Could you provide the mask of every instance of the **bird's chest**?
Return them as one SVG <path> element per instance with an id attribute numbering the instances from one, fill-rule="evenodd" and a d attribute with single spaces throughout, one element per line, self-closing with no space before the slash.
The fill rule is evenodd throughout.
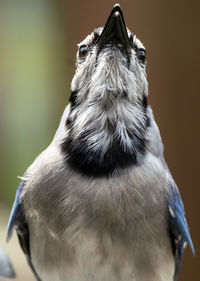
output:
<path id="1" fill-rule="evenodd" d="M 52 197 L 48 204 L 45 204 L 46 212 L 42 207 L 38 208 L 40 215 L 38 220 L 29 219 L 31 253 L 34 265 L 42 280 L 53 281 L 78 281 L 96 281 L 105 280 L 112 281 L 173 280 L 162 277 L 159 269 L 155 273 L 155 266 L 162 267 L 165 259 L 165 267 L 164 271 L 168 270 L 170 277 L 174 264 L 166 223 L 167 209 L 163 193 L 164 187 L 160 187 L 164 182 L 161 175 L 148 178 L 142 170 L 133 177 L 116 178 L 86 182 L 77 177 L 71 177 L 65 188 L 65 193 L 59 186 L 55 187 L 57 194 L 55 201 L 55 192 L 51 193 Z M 51 209 L 47 205 L 51 203 Z"/>
<path id="2" fill-rule="evenodd" d="M 37 230 L 37 239 L 31 229 L 31 252 L 33 263 L 41 279 L 47 281 L 123 281 L 153 281 L 157 280 L 164 281 L 172 281 L 174 262 L 169 240 L 166 231 L 160 232 L 160 238 L 156 237 L 156 242 L 149 234 L 141 233 L 142 239 L 135 238 L 133 233 L 132 239 L 126 239 L 117 235 L 112 235 L 105 231 L 94 231 L 90 229 L 83 228 L 75 235 L 70 236 L 66 239 L 62 240 L 55 238 L 52 232 L 45 233 L 43 229 Z M 151 230 L 143 228 L 143 231 L 151 231 Z"/>

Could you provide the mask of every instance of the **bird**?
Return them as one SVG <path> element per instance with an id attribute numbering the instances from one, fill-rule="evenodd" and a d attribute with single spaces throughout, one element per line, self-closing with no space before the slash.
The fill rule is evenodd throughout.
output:
<path id="1" fill-rule="evenodd" d="M 144 45 L 126 26 L 122 10 L 119 4 L 115 4 L 104 26 L 96 29 L 78 45 L 75 74 L 72 80 L 69 102 L 65 109 L 55 136 L 50 144 L 34 161 L 21 179 L 11 213 L 7 229 L 7 240 L 9 240 L 15 227 L 23 251 L 36 279 L 42 281 L 172 281 L 177 280 L 185 247 L 187 243 L 194 254 L 194 248 L 185 216 L 184 206 L 177 186 L 168 168 L 164 156 L 162 139 L 151 108 L 148 104 L 148 85 L 146 71 L 146 51 Z"/>
<path id="2" fill-rule="evenodd" d="M 10 278 L 14 278 L 16 277 L 15 272 L 12 265 L 10 260 L 6 252 L 3 248 L 0 247 L 0 279 L 1 277 Z"/>

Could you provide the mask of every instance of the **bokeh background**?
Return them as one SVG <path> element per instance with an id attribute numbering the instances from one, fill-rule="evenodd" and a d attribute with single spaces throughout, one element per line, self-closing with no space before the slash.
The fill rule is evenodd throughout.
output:
<path id="1" fill-rule="evenodd" d="M 0 7 L 0 154 L 0 243 L 8 252 L 11 258 L 18 276 L 17 281 L 30 281 L 34 280 L 18 245 L 16 234 L 9 244 L 5 244 L 5 229 L 16 189 L 19 183 L 17 176 L 21 176 L 32 161 L 50 142 L 58 125 L 60 118 L 68 99 L 70 91 L 70 84 L 75 68 L 75 54 L 77 49 L 76 44 L 95 28 L 104 24 L 111 9 L 115 2 L 110 0 L 93 1 L 41 0 L 30 1 L 24 0 L 0 0 Z M 199 89 L 200 79 L 200 33 L 199 1 L 169 0 L 131 0 L 120 2 L 128 26 L 143 42 L 146 47 L 148 60 L 147 71 L 149 83 L 149 102 L 152 106 L 156 120 L 160 128 L 165 148 L 166 159 L 182 195 L 192 236 L 196 250 L 195 259 L 188 248 L 186 249 L 181 274 L 179 280 L 185 280 L 200 281 L 200 259 L 199 255 L 200 235 L 200 191 L 199 187 L 200 125 L 200 93 Z"/>

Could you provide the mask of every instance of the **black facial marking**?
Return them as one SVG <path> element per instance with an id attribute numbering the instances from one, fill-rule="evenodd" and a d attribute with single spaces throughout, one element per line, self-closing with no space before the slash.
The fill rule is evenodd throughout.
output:
<path id="1" fill-rule="evenodd" d="M 72 136 L 73 134 L 71 127 L 71 131 L 67 139 L 63 143 L 61 147 L 62 150 L 66 156 L 66 160 L 68 164 L 73 169 L 87 176 L 99 177 L 106 176 L 111 176 L 117 168 L 121 169 L 126 168 L 133 165 L 140 165 L 142 161 L 145 154 L 146 143 L 145 136 L 145 132 L 144 128 L 139 134 L 133 131 L 129 131 L 128 134 L 132 141 L 132 150 L 130 151 L 123 148 L 121 144 L 120 140 L 114 137 L 112 142 L 106 153 L 101 158 L 101 151 L 94 151 L 88 146 L 87 141 L 90 137 L 91 133 L 90 131 L 84 131 L 81 135 L 77 140 L 73 140 Z M 146 127 L 149 123 L 146 117 Z"/>
<path id="2" fill-rule="evenodd" d="M 71 118 L 69 118 L 71 117 L 67 118 L 66 123 L 67 126 L 71 126 L 72 122 Z"/>
<path id="3" fill-rule="evenodd" d="M 75 107 L 76 103 L 76 99 L 78 91 L 72 91 L 70 96 L 69 101 L 71 104 L 71 108 Z"/>
<path id="4" fill-rule="evenodd" d="M 147 97 L 144 93 L 143 96 L 143 98 L 142 103 L 144 108 L 147 108 Z"/>

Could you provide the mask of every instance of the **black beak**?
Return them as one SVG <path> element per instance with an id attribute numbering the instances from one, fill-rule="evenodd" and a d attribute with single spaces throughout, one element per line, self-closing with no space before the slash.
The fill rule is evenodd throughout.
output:
<path id="1" fill-rule="evenodd" d="M 122 11 L 119 4 L 116 4 L 113 8 L 109 17 L 105 25 L 101 35 L 97 42 L 98 45 L 100 50 L 104 48 L 105 46 L 109 44 L 119 46 L 117 47 L 123 48 L 123 50 L 127 52 L 130 48 L 133 48 L 132 42 L 130 40 L 128 36 L 126 27 Z"/>

